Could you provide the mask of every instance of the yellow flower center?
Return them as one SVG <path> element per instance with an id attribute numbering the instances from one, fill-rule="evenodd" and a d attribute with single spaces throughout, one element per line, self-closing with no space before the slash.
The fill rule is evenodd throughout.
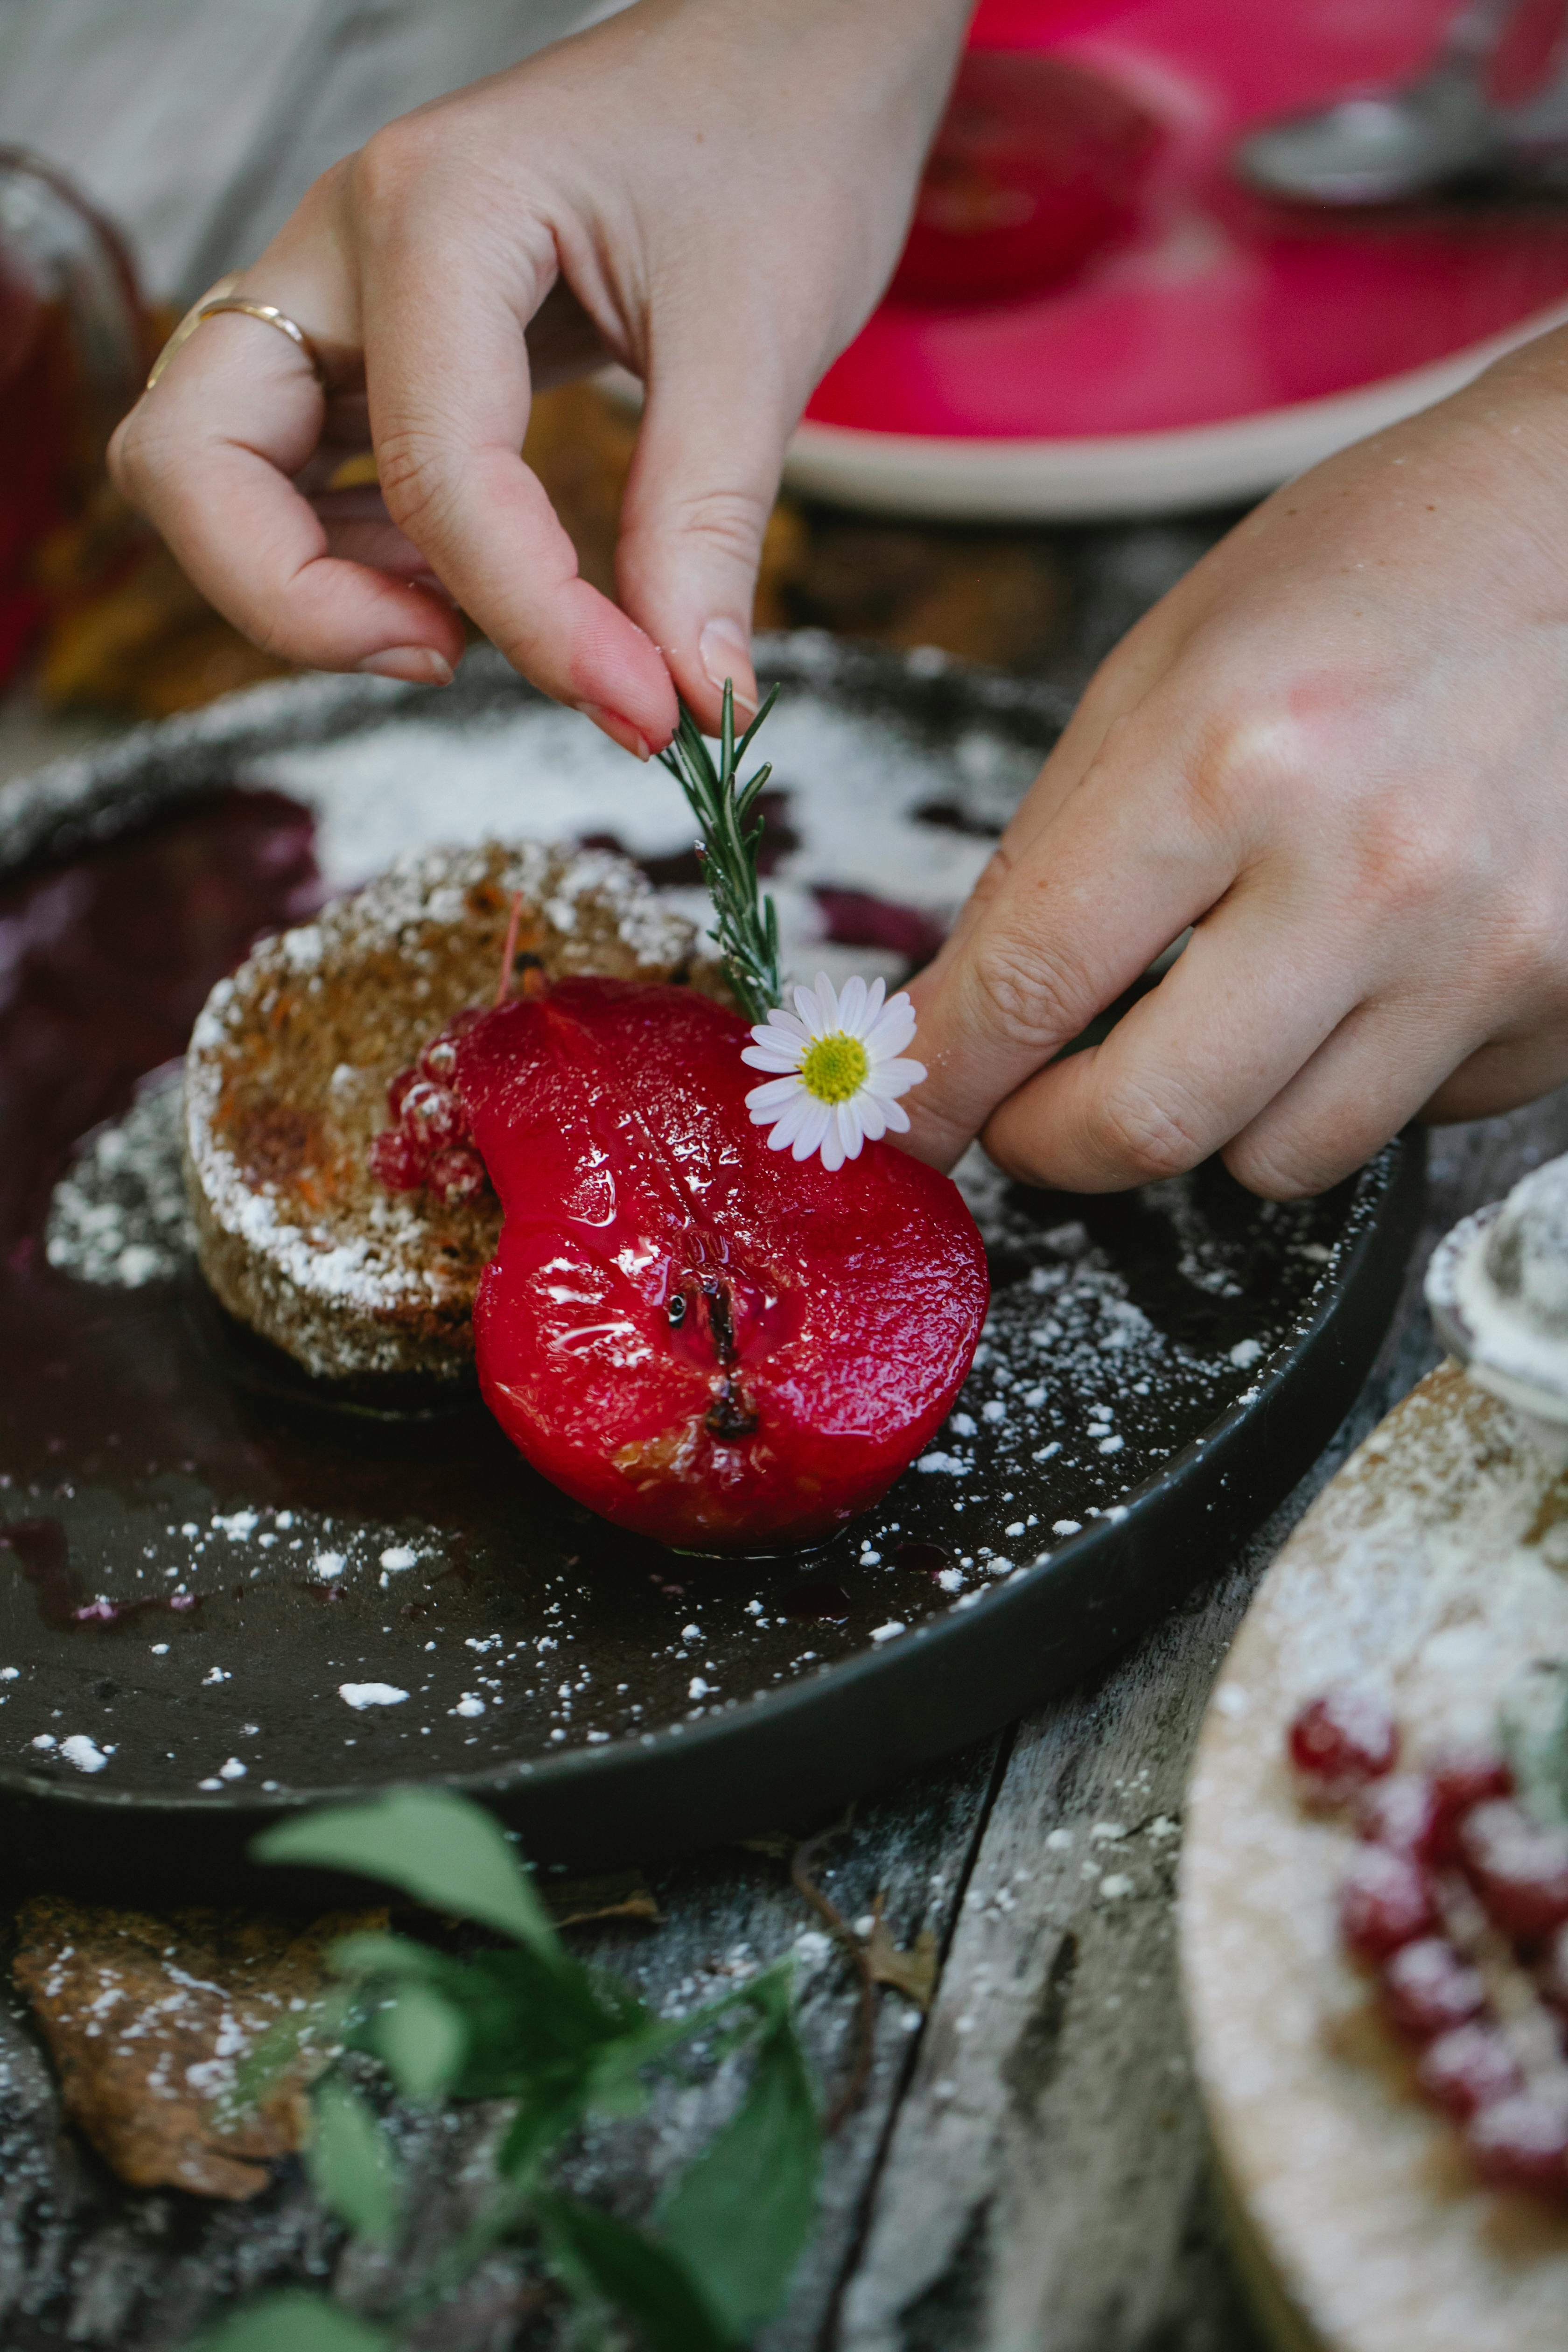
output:
<path id="1" fill-rule="evenodd" d="M 849 1100 L 864 1084 L 870 1066 L 863 1043 L 846 1033 L 834 1033 L 814 1041 L 804 1056 L 800 1073 L 803 1085 L 816 1098 L 831 1105 Z"/>

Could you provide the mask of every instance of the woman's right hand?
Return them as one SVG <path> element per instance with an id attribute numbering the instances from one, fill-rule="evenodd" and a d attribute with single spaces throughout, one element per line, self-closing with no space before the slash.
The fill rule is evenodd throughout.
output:
<path id="1" fill-rule="evenodd" d="M 462 649 L 459 605 L 531 680 L 644 757 L 671 734 L 678 690 L 715 728 L 723 678 L 754 702 L 749 623 L 759 551 L 787 438 L 817 377 L 864 320 L 892 268 L 968 13 L 968 0 L 638 0 L 638 5 L 496 77 L 398 120 L 324 175 L 233 292 L 279 308 L 309 332 L 327 363 L 328 394 L 283 333 L 242 314 L 205 320 L 118 430 L 110 454 L 116 483 L 152 520 L 207 598 L 256 642 L 300 664 L 444 683 Z M 572 543 L 520 454 L 533 386 L 611 358 L 642 377 L 647 397 L 617 551 L 621 611 L 579 578 Z M 343 455 L 373 442 L 385 511 L 363 491 L 318 495 Z"/>

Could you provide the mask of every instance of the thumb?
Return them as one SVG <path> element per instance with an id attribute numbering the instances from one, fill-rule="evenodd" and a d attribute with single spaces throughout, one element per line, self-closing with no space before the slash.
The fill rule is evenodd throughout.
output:
<path id="1" fill-rule="evenodd" d="M 688 341 L 668 365 L 650 367 L 647 404 L 623 510 L 616 572 L 623 605 L 662 652 L 679 691 L 707 731 L 718 731 L 724 681 L 733 679 L 737 714 L 751 718 L 758 694 L 751 651 L 751 620 L 762 543 L 776 492 L 793 413 L 785 400 L 770 394 L 754 364 L 741 364 L 727 338 L 723 349 Z"/>

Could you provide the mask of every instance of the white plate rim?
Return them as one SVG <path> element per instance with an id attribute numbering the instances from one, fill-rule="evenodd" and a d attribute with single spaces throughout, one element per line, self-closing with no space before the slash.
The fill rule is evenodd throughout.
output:
<path id="1" fill-rule="evenodd" d="M 788 446 L 784 485 L 800 497 L 902 517 L 983 522 L 1071 521 L 1175 513 L 1259 497 L 1337 451 L 1449 396 L 1505 354 L 1568 320 L 1567 299 L 1439 361 L 1344 392 L 1207 425 L 1147 433 L 1034 439 L 900 435 L 802 420 Z"/>

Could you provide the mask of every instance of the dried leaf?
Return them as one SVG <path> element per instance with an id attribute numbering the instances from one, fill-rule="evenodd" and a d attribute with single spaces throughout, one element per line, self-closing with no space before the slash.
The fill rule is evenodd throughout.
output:
<path id="1" fill-rule="evenodd" d="M 923 1928 L 908 1949 L 898 1947 L 882 1916 L 882 1896 L 879 1896 L 874 1910 L 874 1927 L 863 1948 L 865 1959 L 872 1982 L 890 1986 L 924 2012 L 929 2010 L 938 1978 L 939 1954 L 937 1939 L 931 1928 Z"/>
<path id="2" fill-rule="evenodd" d="M 657 1924 L 662 1916 L 657 1899 L 639 1872 L 630 1871 L 557 1880 L 541 1885 L 539 1890 L 546 1901 L 555 1926 L 561 1929 L 620 1919 Z"/>
<path id="3" fill-rule="evenodd" d="M 326 1916 L 307 1927 L 244 1914 L 184 1912 L 163 1917 L 39 1896 L 22 1905 L 14 1974 L 39 2019 L 59 2074 L 68 2113 L 121 2178 L 136 2187 L 172 2186 L 202 2195 L 242 2201 L 268 2186 L 267 2164 L 298 2148 L 305 2131 L 304 2087 L 333 2053 L 306 2033 L 258 2105 L 246 2109 L 233 2098 L 237 2072 L 255 2047 L 280 2021 L 307 2011 L 329 1996 L 325 1949 L 347 1928 L 376 1926 L 384 1914 Z"/>

